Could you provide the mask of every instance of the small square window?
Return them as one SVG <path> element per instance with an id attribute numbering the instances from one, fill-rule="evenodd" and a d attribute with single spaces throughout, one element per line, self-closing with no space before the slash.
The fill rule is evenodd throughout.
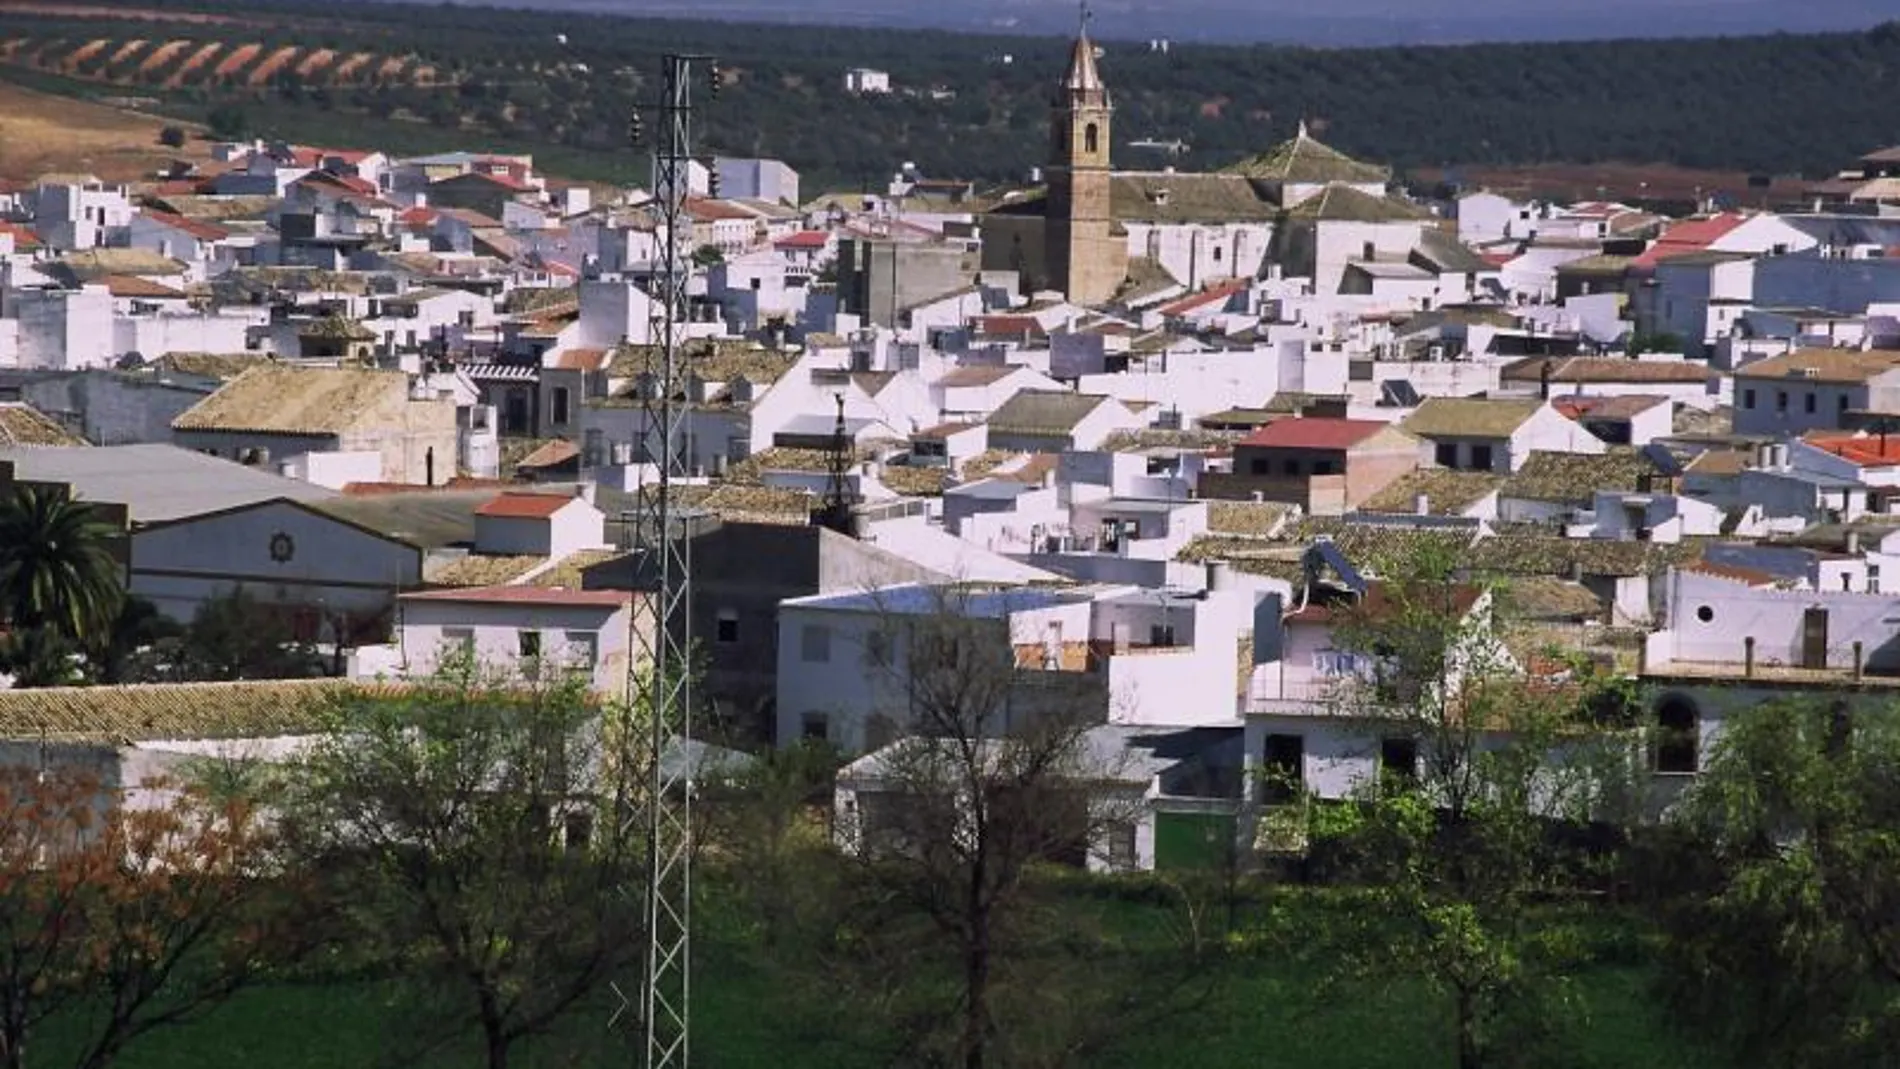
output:
<path id="1" fill-rule="evenodd" d="M 1479 471 L 1490 471 L 1493 467 L 1493 452 L 1492 447 L 1485 445 L 1473 445 L 1470 450 L 1471 462 L 1471 469 Z"/>
<path id="2" fill-rule="evenodd" d="M 736 644 L 739 640 L 739 621 L 737 611 L 728 609 L 723 609 L 718 611 L 715 629 L 715 641 L 721 644 Z"/>
<path id="3" fill-rule="evenodd" d="M 1441 443 L 1436 446 L 1435 453 L 1435 459 L 1438 466 L 1445 468 L 1457 468 L 1457 448 L 1455 443 Z"/>
<path id="4" fill-rule="evenodd" d="M 578 666 L 584 666 L 590 669 L 598 662 L 598 634 L 593 631 L 567 631 L 564 636 L 568 658 Z"/>
<path id="5" fill-rule="evenodd" d="M 530 630 L 522 630 L 517 633 L 518 656 L 524 658 L 538 657 L 541 653 L 541 635 L 538 631 Z"/>
<path id="6" fill-rule="evenodd" d="M 828 663 L 830 659 L 830 629 L 821 625 L 806 625 L 801 632 L 801 659 L 807 663 Z"/>
<path id="7" fill-rule="evenodd" d="M 828 717 L 822 713 L 807 713 L 802 717 L 801 726 L 801 737 L 807 740 L 818 741 L 824 741 L 829 738 L 828 725 Z"/>

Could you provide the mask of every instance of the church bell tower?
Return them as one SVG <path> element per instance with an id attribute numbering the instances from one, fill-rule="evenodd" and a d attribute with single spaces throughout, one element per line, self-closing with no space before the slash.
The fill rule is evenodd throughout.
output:
<path id="1" fill-rule="evenodd" d="M 1110 154 L 1112 105 L 1097 65 L 1096 48 L 1089 34 L 1087 9 L 1053 105 L 1051 158 L 1047 168 L 1047 203 L 1045 246 L 1053 285 L 1063 290 L 1072 302 L 1098 305 L 1112 298 L 1126 274 L 1126 249 L 1113 233 Z"/>

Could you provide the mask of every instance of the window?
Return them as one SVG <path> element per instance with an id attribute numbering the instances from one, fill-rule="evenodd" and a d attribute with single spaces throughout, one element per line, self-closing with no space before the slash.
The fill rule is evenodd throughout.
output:
<path id="1" fill-rule="evenodd" d="M 1254 458 L 1250 464 L 1251 474 L 1258 475 L 1266 475 L 1270 474 L 1270 462 L 1264 459 Z"/>
<path id="2" fill-rule="evenodd" d="M 1312 465 L 1312 474 L 1317 475 L 1329 475 L 1334 474 L 1334 465 L 1332 461 L 1328 460 L 1317 460 Z"/>
<path id="3" fill-rule="evenodd" d="M 1457 468 L 1457 446 L 1453 443 L 1439 443 L 1435 449 L 1435 460 L 1438 466 L 1446 468 Z"/>
<path id="4" fill-rule="evenodd" d="M 442 628 L 442 640 L 445 654 L 453 656 L 473 656 L 475 641 L 473 629 L 466 627 Z"/>
<path id="5" fill-rule="evenodd" d="M 1098 126 L 1094 123 L 1090 123 L 1085 126 L 1084 133 L 1084 152 L 1091 154 L 1099 152 L 1100 148 L 1100 138 Z"/>
<path id="6" fill-rule="evenodd" d="M 759 292 L 762 288 L 762 278 L 758 277 L 753 277 L 750 281 L 750 289 L 755 292 Z"/>
<path id="7" fill-rule="evenodd" d="M 533 658 L 541 655 L 541 636 L 538 631 L 530 630 L 522 630 L 517 632 L 517 648 L 518 656 L 522 658 Z"/>
<path id="8" fill-rule="evenodd" d="M 1714 618 L 1714 612 L 1711 606 L 1707 605 L 1701 605 L 1696 610 L 1696 616 L 1699 621 L 1706 624 L 1712 622 Z"/>
<path id="9" fill-rule="evenodd" d="M 1815 413 L 1817 409 L 1818 398 L 1812 390 L 1805 394 L 1804 401 L 1805 412 L 1811 414 Z"/>
<path id="10" fill-rule="evenodd" d="M 1866 592 L 1871 594 L 1880 592 L 1880 570 L 1878 565 L 1870 563 L 1867 567 L 1866 580 Z"/>
<path id="11" fill-rule="evenodd" d="M 1470 450 L 1471 466 L 1472 470 L 1485 471 L 1493 470 L 1493 452 L 1492 447 L 1485 445 L 1473 445 Z"/>
<path id="12" fill-rule="evenodd" d="M 570 811 L 564 818 L 564 844 L 570 850 L 585 850 L 590 842 L 593 829 L 593 816 L 589 811 Z"/>
<path id="13" fill-rule="evenodd" d="M 1173 647 L 1175 643 L 1175 630 L 1171 624 L 1158 624 L 1151 626 L 1150 645 L 1154 647 Z"/>
<path id="14" fill-rule="evenodd" d="M 556 424 L 564 424 L 570 421 L 570 392 L 568 387 L 558 386 L 551 391 L 551 421 Z"/>
<path id="15" fill-rule="evenodd" d="M 1656 740 L 1653 750 L 1656 771 L 1660 773 L 1691 774 L 1698 770 L 1699 713 L 1693 701 L 1683 695 L 1670 695 L 1657 707 Z"/>
<path id="16" fill-rule="evenodd" d="M 598 634 L 592 631 L 567 631 L 564 636 L 568 658 L 575 666 L 583 666 L 591 670 L 598 660 Z"/>
<path id="17" fill-rule="evenodd" d="M 1787 411 L 1789 403 L 1789 394 L 1784 390 L 1776 392 L 1776 410 L 1780 412 Z"/>
<path id="18" fill-rule="evenodd" d="M 720 644 L 736 644 L 739 640 L 739 623 L 738 614 L 735 610 L 727 609 L 722 609 L 717 612 L 715 628 L 715 641 Z"/>
<path id="19" fill-rule="evenodd" d="M 1381 770 L 1385 777 L 1414 783 L 1418 777 L 1418 749 L 1416 740 L 1409 737 L 1388 737 L 1381 740 L 1380 761 Z"/>
<path id="20" fill-rule="evenodd" d="M 891 646 L 889 636 L 881 630 L 873 630 L 866 634 L 864 642 L 866 659 L 869 664 L 879 667 L 885 667 L 891 664 Z"/>
<path id="21" fill-rule="evenodd" d="M 1282 462 L 1282 470 L 1284 475 L 1289 476 L 1296 476 L 1300 474 L 1300 462 L 1296 459 L 1287 459 Z"/>
<path id="22" fill-rule="evenodd" d="M 1303 736 L 1288 734 L 1270 734 L 1265 741 L 1262 766 L 1262 801 L 1268 804 L 1284 804 L 1292 801 L 1303 793 Z"/>
<path id="23" fill-rule="evenodd" d="M 1222 262 L 1223 256 L 1223 249 L 1217 245 L 1212 251 L 1212 256 L 1213 262 L 1218 263 Z"/>
<path id="24" fill-rule="evenodd" d="M 1751 388 L 1743 390 L 1743 408 L 1751 410 L 1756 407 L 1756 391 Z"/>
<path id="25" fill-rule="evenodd" d="M 801 660 L 807 663 L 828 663 L 830 659 L 830 629 L 822 625 L 805 625 L 801 631 Z"/>
<path id="26" fill-rule="evenodd" d="M 801 720 L 801 737 L 806 740 L 825 741 L 829 739 L 828 718 L 825 714 L 813 712 L 804 714 Z"/>
<path id="27" fill-rule="evenodd" d="M 1841 413 L 1847 412 L 1849 405 L 1849 398 L 1844 394 L 1837 396 L 1837 411 Z"/>

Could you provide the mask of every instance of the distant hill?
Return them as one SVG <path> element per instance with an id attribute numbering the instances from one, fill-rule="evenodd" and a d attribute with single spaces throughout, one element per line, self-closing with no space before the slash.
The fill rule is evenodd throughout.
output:
<path id="1" fill-rule="evenodd" d="M 505 145 L 558 154 L 576 176 L 641 182 L 645 166 L 623 143 L 627 116 L 666 50 L 708 51 L 723 58 L 724 92 L 701 116 L 702 151 L 780 156 L 807 173 L 807 188 L 881 186 L 900 162 L 913 161 L 929 175 L 1018 181 L 1043 157 L 1050 85 L 1064 58 L 1065 38 L 638 20 L 606 15 L 302 0 L 148 0 L 137 7 L 65 1 L 55 4 L 12 3 L 0 32 L 0 70 L 140 87 L 180 115 L 243 111 L 257 132 L 316 141 L 348 138 Z M 1109 41 L 1102 66 L 1116 96 L 1116 161 L 1125 167 L 1215 168 L 1285 138 L 1303 118 L 1339 149 L 1409 171 L 1424 168 L 1622 161 L 1753 172 L 1831 172 L 1874 146 L 1900 142 L 1900 22 L 1863 32 L 1730 38 L 1350 49 L 1177 45 L 1165 51 Z M 846 96 L 841 74 L 855 65 L 889 70 L 899 92 L 886 96 Z M 1171 157 L 1133 142 L 1179 142 L 1186 151 Z"/>

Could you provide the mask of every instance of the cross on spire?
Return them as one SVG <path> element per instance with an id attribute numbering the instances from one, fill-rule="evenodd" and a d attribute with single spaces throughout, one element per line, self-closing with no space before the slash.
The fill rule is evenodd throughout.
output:
<path id="1" fill-rule="evenodd" d="M 1079 37 L 1087 38 L 1093 18 L 1093 12 L 1089 0 L 1079 0 Z"/>

